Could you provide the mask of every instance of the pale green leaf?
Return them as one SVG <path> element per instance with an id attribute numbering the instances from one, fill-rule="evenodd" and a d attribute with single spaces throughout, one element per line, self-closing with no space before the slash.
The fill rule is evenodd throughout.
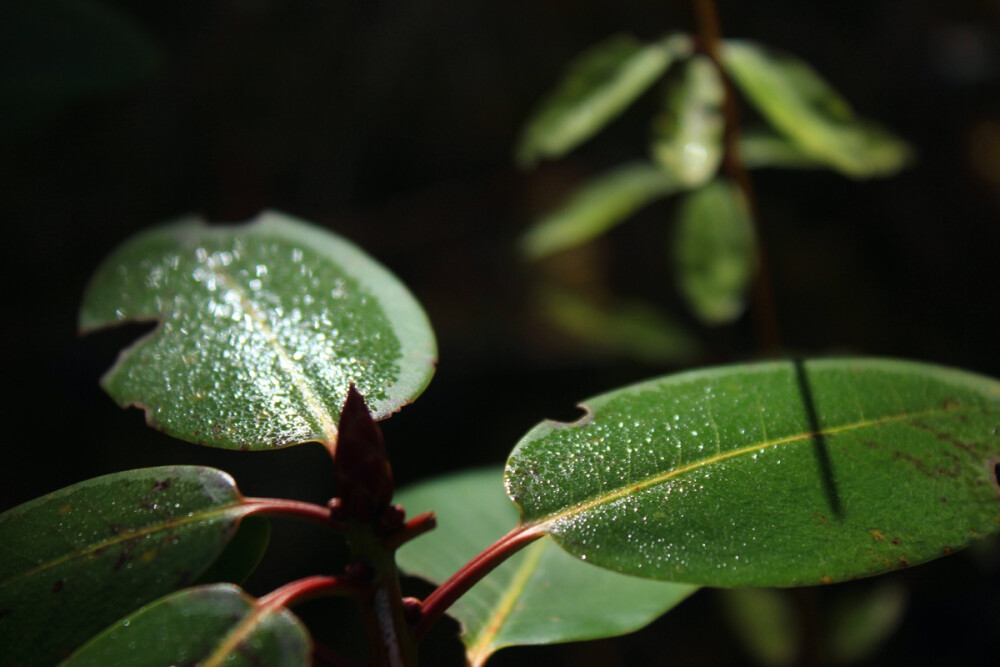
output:
<path id="1" fill-rule="evenodd" d="M 581 245 L 599 236 L 625 220 L 640 209 L 677 191 L 680 187 L 677 179 L 655 166 L 642 161 L 623 165 L 596 177 L 579 187 L 563 205 L 534 223 L 521 239 L 522 253 L 529 259 L 537 259 Z"/>
<path id="2" fill-rule="evenodd" d="M 903 168 L 911 158 L 911 151 L 905 143 L 891 134 L 856 116 L 846 101 L 806 63 L 790 55 L 773 52 L 753 43 L 736 40 L 727 40 L 723 50 L 723 63 L 735 83 L 766 119 L 781 133 L 798 145 L 808 156 L 851 177 L 866 178 L 891 174 Z"/>
<path id="3" fill-rule="evenodd" d="M 651 149 L 652 156 L 657 163 L 686 187 L 691 188 L 704 184 L 713 178 L 723 158 L 723 134 L 725 125 L 722 107 L 725 96 L 724 84 L 715 64 L 707 56 L 697 55 L 684 64 L 683 75 L 668 92 L 665 111 L 654 120 L 654 137 Z"/>
<path id="4" fill-rule="evenodd" d="M 164 665 L 198 665 L 205 667 L 231 666 L 236 667 L 304 667 L 311 664 L 311 641 L 301 621 L 286 608 L 260 604 L 237 587 L 229 584 L 217 584 L 183 590 L 158 600 L 117 622 L 95 637 L 61 664 L 70 667 L 128 665 L 135 667 L 160 667 Z"/>
<path id="5" fill-rule="evenodd" d="M 419 304 L 394 276 L 351 243 L 331 233 L 279 213 L 267 212 L 245 226 L 208 226 L 190 218 L 139 235 L 116 250 L 99 269 L 85 295 L 79 323 L 83 331 L 127 321 L 158 321 L 158 328 L 122 353 L 102 384 L 121 406 L 142 406 L 150 423 L 173 436 L 201 444 L 236 449 L 261 449 L 314 441 L 334 445 L 339 412 L 350 384 L 355 382 L 376 418 L 383 419 L 415 398 L 431 380 L 436 354 L 433 333 Z"/>
<path id="6" fill-rule="evenodd" d="M 560 157 L 588 139 L 621 113 L 663 75 L 674 60 L 690 53 L 692 44 L 686 35 L 673 35 L 649 44 L 643 44 L 630 35 L 618 35 L 588 50 L 570 65 L 562 81 L 540 106 L 524 127 L 517 149 L 517 160 L 523 166 L 529 166 L 543 159 Z"/>
<path id="7" fill-rule="evenodd" d="M 799 624 L 793 604 L 786 591 L 775 589 L 747 588 L 733 588 L 719 591 L 725 612 L 736 634 L 744 648 L 754 659 L 755 663 L 769 667 L 783 667 L 794 664 L 799 655 L 798 639 L 800 635 Z"/>
<path id="8" fill-rule="evenodd" d="M 799 362 L 768 362 L 707 369 L 648 381 L 587 400 L 588 416 L 571 425 L 543 421 L 522 439 L 507 461 L 507 491 L 521 508 L 525 529 L 546 531 L 575 556 L 614 570 L 666 580 L 717 586 L 794 586 L 840 581 L 898 569 L 947 554 L 1000 530 L 1000 486 L 996 477 L 1000 455 L 1000 382 L 971 373 L 914 362 L 870 359 L 834 359 Z"/>
<path id="9" fill-rule="evenodd" d="M 471 665 L 482 665 L 492 653 L 506 646 L 553 643 L 619 635 L 642 627 L 684 599 L 695 587 L 643 580 L 592 568 L 567 555 L 546 537 L 506 561 L 455 603 L 449 612 L 463 624 L 462 637 Z M 405 489 L 396 496 L 410 514 L 431 510 L 438 516 L 438 529 L 404 546 L 398 553 L 399 564 L 407 573 L 440 583 L 517 524 L 517 509 L 503 494 L 502 470 L 498 467 L 461 473 Z"/>
<path id="10" fill-rule="evenodd" d="M 748 206 L 739 189 L 729 181 L 720 178 L 698 190 L 684 195 L 680 205 L 675 239 L 672 247 L 679 290 L 698 319 L 711 326 L 729 323 L 740 317 L 745 310 L 748 293 L 756 268 L 756 252 L 754 230 Z"/>
<path id="11" fill-rule="evenodd" d="M 891 635 L 901 623 L 906 607 L 907 593 L 899 581 L 885 581 L 837 600 L 831 611 L 827 625 L 829 659 L 839 664 L 849 664 L 870 657 Z"/>

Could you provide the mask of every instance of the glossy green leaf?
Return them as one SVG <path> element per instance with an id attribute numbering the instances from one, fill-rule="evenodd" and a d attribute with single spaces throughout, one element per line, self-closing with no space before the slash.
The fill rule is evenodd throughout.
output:
<path id="1" fill-rule="evenodd" d="M 642 627 L 687 597 L 696 588 L 689 586 L 649 581 L 591 568 L 567 555 L 547 538 L 541 538 L 504 563 L 473 588 L 448 611 L 463 624 L 462 637 L 471 665 L 482 665 L 492 653 L 506 646 L 566 642 L 622 634 Z M 404 546 L 398 553 L 399 565 L 408 573 L 440 583 L 517 524 L 517 509 L 504 497 L 501 468 L 465 472 L 404 489 L 396 497 L 411 514 L 431 510 L 438 516 L 438 529 Z"/>
<path id="2" fill-rule="evenodd" d="M 704 187 L 684 196 L 680 206 L 675 240 L 672 247 L 679 290 L 696 316 L 704 323 L 712 325 L 726 324 L 735 320 L 744 312 L 756 265 L 756 251 L 753 225 L 746 201 L 737 187 L 727 180 L 719 179 Z"/>
<path id="3" fill-rule="evenodd" d="M 754 657 L 754 663 L 768 667 L 782 667 L 795 664 L 800 655 L 798 641 L 801 633 L 796 611 L 787 591 L 775 589 L 749 588 L 733 588 L 719 591 L 726 615 L 745 651 Z"/>
<path id="4" fill-rule="evenodd" d="M 191 466 L 172 466 L 129 471 L 103 476 L 66 488 L 0 514 L 0 640 L 6 658 L 17 664 L 49 664 L 63 657 L 96 632 L 136 607 L 189 584 L 216 559 L 232 536 L 241 518 L 249 511 L 229 474 L 217 470 Z"/>
<path id="5" fill-rule="evenodd" d="M 241 521 L 236 532 L 217 559 L 197 579 L 194 583 L 196 585 L 223 582 L 242 584 L 255 570 L 265 554 L 270 538 L 272 524 L 264 517 L 249 516 Z"/>
<path id="6" fill-rule="evenodd" d="M 691 41 L 686 35 L 673 35 L 651 44 L 643 44 L 630 35 L 618 35 L 590 49 L 571 64 L 562 81 L 533 114 L 523 130 L 517 149 L 517 160 L 523 166 L 529 166 L 543 159 L 560 157 L 592 136 L 621 113 L 663 75 L 674 60 L 691 52 Z"/>
<path id="7" fill-rule="evenodd" d="M 521 239 L 521 251 L 528 259 L 537 259 L 581 245 L 606 232 L 644 207 L 679 190 L 680 186 L 677 179 L 655 166 L 642 161 L 622 165 L 596 177 L 579 187 L 564 204 L 535 223 Z"/>
<path id="8" fill-rule="evenodd" d="M 260 604 L 237 587 L 229 584 L 217 584 L 183 590 L 160 599 L 117 622 L 87 643 L 62 664 L 74 667 L 120 665 L 159 667 L 165 665 L 178 665 L 270 667 L 309 666 L 311 659 L 311 641 L 305 628 L 296 616 L 286 608 Z"/>
<path id="9" fill-rule="evenodd" d="M 846 101 L 804 62 L 792 56 L 773 52 L 753 43 L 728 39 L 723 50 L 723 63 L 734 82 L 767 120 L 779 131 L 817 160 L 851 177 L 866 178 L 891 174 L 904 167 L 910 158 L 910 150 L 905 143 L 887 132 L 856 116 Z"/>
<path id="10" fill-rule="evenodd" d="M 157 320 L 160 326 L 125 351 L 103 379 L 103 385 L 119 404 L 144 407 L 148 422 L 172 435 L 196 443 L 228 448 L 261 449 L 318 440 L 331 446 L 336 440 L 336 421 L 350 383 L 355 383 L 377 419 L 385 418 L 418 395 L 431 379 L 436 355 L 433 333 L 419 304 L 394 276 L 348 241 L 280 213 L 266 212 L 246 226 L 206 226 L 191 218 L 139 235 L 115 251 L 99 269 L 85 296 L 79 322 L 84 331 L 129 320 Z"/>
<path id="11" fill-rule="evenodd" d="M 683 76 L 668 92 L 665 111 L 654 120 L 655 134 L 651 149 L 654 160 L 687 188 L 696 187 L 709 181 L 715 176 L 723 156 L 724 117 L 722 107 L 725 96 L 724 84 L 715 64 L 707 56 L 697 55 L 684 64 Z"/>
<path id="12" fill-rule="evenodd" d="M 539 291 L 536 304 L 542 317 L 563 332 L 593 348 L 624 355 L 652 363 L 689 363 L 701 354 L 700 344 L 696 338 L 680 324 L 658 310 L 641 302 L 615 299 L 609 305 L 597 304 L 582 295 L 564 289 L 548 288 Z"/>
<path id="13" fill-rule="evenodd" d="M 708 369 L 643 382 L 587 401 L 588 416 L 571 425 L 544 421 L 525 436 L 510 455 L 506 472 L 507 491 L 522 509 L 522 523 L 547 532 L 576 557 L 619 571 L 661 579 L 717 586 L 793 586 L 845 580 L 901 568 L 952 552 L 1000 529 L 1000 487 L 996 478 L 1000 456 L 1000 382 L 970 373 L 910 361 L 833 359 L 802 362 L 779 361 Z"/>

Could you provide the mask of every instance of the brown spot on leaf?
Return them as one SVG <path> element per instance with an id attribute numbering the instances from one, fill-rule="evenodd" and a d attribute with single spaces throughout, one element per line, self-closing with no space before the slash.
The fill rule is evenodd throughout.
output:
<path id="1" fill-rule="evenodd" d="M 820 580 L 822 584 L 829 584 L 833 583 L 833 579 L 827 575 L 823 575 Z"/>
<path id="2" fill-rule="evenodd" d="M 897 537 L 894 537 L 891 541 L 893 545 L 899 545 L 901 540 Z"/>
<path id="3" fill-rule="evenodd" d="M 59 593 L 64 587 L 65 581 L 61 579 L 56 581 L 52 589 L 52 593 Z"/>
<path id="4" fill-rule="evenodd" d="M 113 567 L 113 571 L 117 572 L 124 566 L 128 559 L 127 553 L 123 550 L 119 555 Z"/>
<path id="5" fill-rule="evenodd" d="M 952 410 L 961 407 L 959 402 L 953 398 L 946 398 L 942 404 L 942 409 L 947 410 Z"/>
<path id="6" fill-rule="evenodd" d="M 160 491 L 169 489 L 172 483 L 172 480 L 168 478 L 168 479 L 156 481 L 153 485 L 153 490 Z"/>
<path id="7" fill-rule="evenodd" d="M 1000 461 L 995 460 L 991 462 L 991 476 L 990 474 L 991 481 L 998 491 L 1000 491 Z"/>
<path id="8" fill-rule="evenodd" d="M 907 560 L 903 557 L 899 557 L 898 561 L 899 563 L 899 567 L 902 568 L 907 568 L 910 566 Z"/>
<path id="9" fill-rule="evenodd" d="M 949 546 L 945 546 L 943 550 L 943 555 L 949 555 L 953 553 L 953 549 Z"/>
<path id="10" fill-rule="evenodd" d="M 881 542 L 885 539 L 883 534 L 877 529 L 874 529 L 869 531 L 876 543 L 877 542 Z"/>

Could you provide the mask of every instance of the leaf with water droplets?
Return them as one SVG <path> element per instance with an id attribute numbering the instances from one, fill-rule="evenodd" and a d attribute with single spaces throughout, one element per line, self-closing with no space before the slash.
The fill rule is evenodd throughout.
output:
<path id="1" fill-rule="evenodd" d="M 518 144 L 517 159 L 522 166 L 530 166 L 542 159 L 560 157 L 592 136 L 621 113 L 663 75 L 674 60 L 691 53 L 691 39 L 684 35 L 673 35 L 649 44 L 643 44 L 630 35 L 618 35 L 593 47 L 571 64 L 563 80 L 544 101 L 525 126 Z"/>
<path id="2" fill-rule="evenodd" d="M 970 373 L 916 362 L 869 359 L 835 359 L 800 362 L 768 362 L 702 370 L 643 382 L 586 401 L 589 415 L 575 424 L 540 423 L 522 439 L 508 459 L 506 474 L 508 493 L 521 508 L 524 526 L 547 531 L 570 553 L 607 568 L 653 578 L 717 586 L 784 586 L 817 584 L 877 574 L 948 554 L 1000 529 L 1000 382 Z"/>
<path id="3" fill-rule="evenodd" d="M 61 664 L 72 667 L 119 665 L 158 667 L 162 665 L 202 665 L 206 667 L 222 665 L 265 667 L 305 666 L 310 664 L 311 642 L 307 631 L 299 619 L 285 607 L 260 603 L 235 586 L 226 583 L 182 590 L 160 599 L 119 621 L 95 637 Z"/>
<path id="4" fill-rule="evenodd" d="M 693 192 L 685 194 L 680 205 L 673 252 L 679 290 L 698 319 L 708 325 L 719 325 L 734 321 L 743 313 L 756 265 L 755 235 L 748 205 L 739 188 L 724 178 L 720 178 Z"/>
<path id="5" fill-rule="evenodd" d="M 448 611 L 463 624 L 462 637 L 471 666 L 483 665 L 492 653 L 506 646 L 557 643 L 612 636 L 639 629 L 680 602 L 696 589 L 692 586 L 650 581 L 592 568 L 570 557 L 545 537 L 509 559 L 457 601 Z M 397 493 L 397 498 L 411 514 L 433 509 L 438 518 L 438 529 L 403 546 L 398 553 L 399 565 L 408 573 L 440 583 L 516 524 L 517 510 L 503 494 L 502 469 L 492 468 L 465 472 L 417 485 Z"/>
<path id="6" fill-rule="evenodd" d="M 754 43 L 737 40 L 726 40 L 722 54 L 722 62 L 733 81 L 767 120 L 811 158 L 853 178 L 867 178 L 889 175 L 903 168 L 911 160 L 911 151 L 907 144 L 888 132 L 857 116 L 846 101 L 806 63 L 790 55 L 771 51 Z"/>
<path id="7" fill-rule="evenodd" d="M 430 381 L 436 356 L 433 334 L 420 305 L 392 274 L 346 240 L 282 214 L 268 211 L 246 226 L 206 226 L 190 218 L 137 236 L 114 252 L 97 272 L 85 296 L 79 323 L 84 331 L 125 321 L 158 321 L 158 327 L 123 353 L 103 379 L 103 385 L 121 406 L 142 406 L 148 422 L 173 436 L 196 443 L 226 448 L 261 449 L 314 441 L 335 444 L 337 416 L 352 382 L 360 389 L 376 419 L 383 419 L 416 397 Z"/>
<path id="8" fill-rule="evenodd" d="M 111 474 L 79 483 L 19 506 L 0 515 L 0 639 L 5 659 L 26 664 L 51 664 L 116 619 L 147 602 L 189 584 L 218 557 L 249 510 L 229 474 L 209 468 L 184 466 L 151 468 Z"/>

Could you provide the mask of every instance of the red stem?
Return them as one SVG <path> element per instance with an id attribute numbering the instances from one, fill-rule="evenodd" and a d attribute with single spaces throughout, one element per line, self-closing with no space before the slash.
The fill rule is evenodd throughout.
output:
<path id="1" fill-rule="evenodd" d="M 338 529 L 342 529 L 342 524 L 332 519 L 330 509 L 327 507 L 307 502 L 287 499 L 259 498 L 244 498 L 243 505 L 249 509 L 248 515 L 254 515 L 258 514 L 298 518 L 317 521 Z"/>
<path id="2" fill-rule="evenodd" d="M 415 517 L 406 522 L 399 530 L 392 534 L 386 546 L 394 551 L 404 544 L 417 537 L 435 528 L 437 524 L 436 518 L 433 512 L 426 512 Z"/>
<path id="3" fill-rule="evenodd" d="M 418 642 L 429 628 L 454 602 L 505 560 L 533 541 L 546 534 L 535 526 L 523 526 L 519 525 L 486 549 L 455 573 L 434 591 L 423 601 L 420 618 L 413 630 L 414 637 Z"/>
<path id="4" fill-rule="evenodd" d="M 326 596 L 355 596 L 359 594 L 365 589 L 364 585 L 349 577 L 325 576 L 311 576 L 291 582 L 259 598 L 256 604 L 257 608 L 275 608 L 294 605 L 314 598 Z"/>

